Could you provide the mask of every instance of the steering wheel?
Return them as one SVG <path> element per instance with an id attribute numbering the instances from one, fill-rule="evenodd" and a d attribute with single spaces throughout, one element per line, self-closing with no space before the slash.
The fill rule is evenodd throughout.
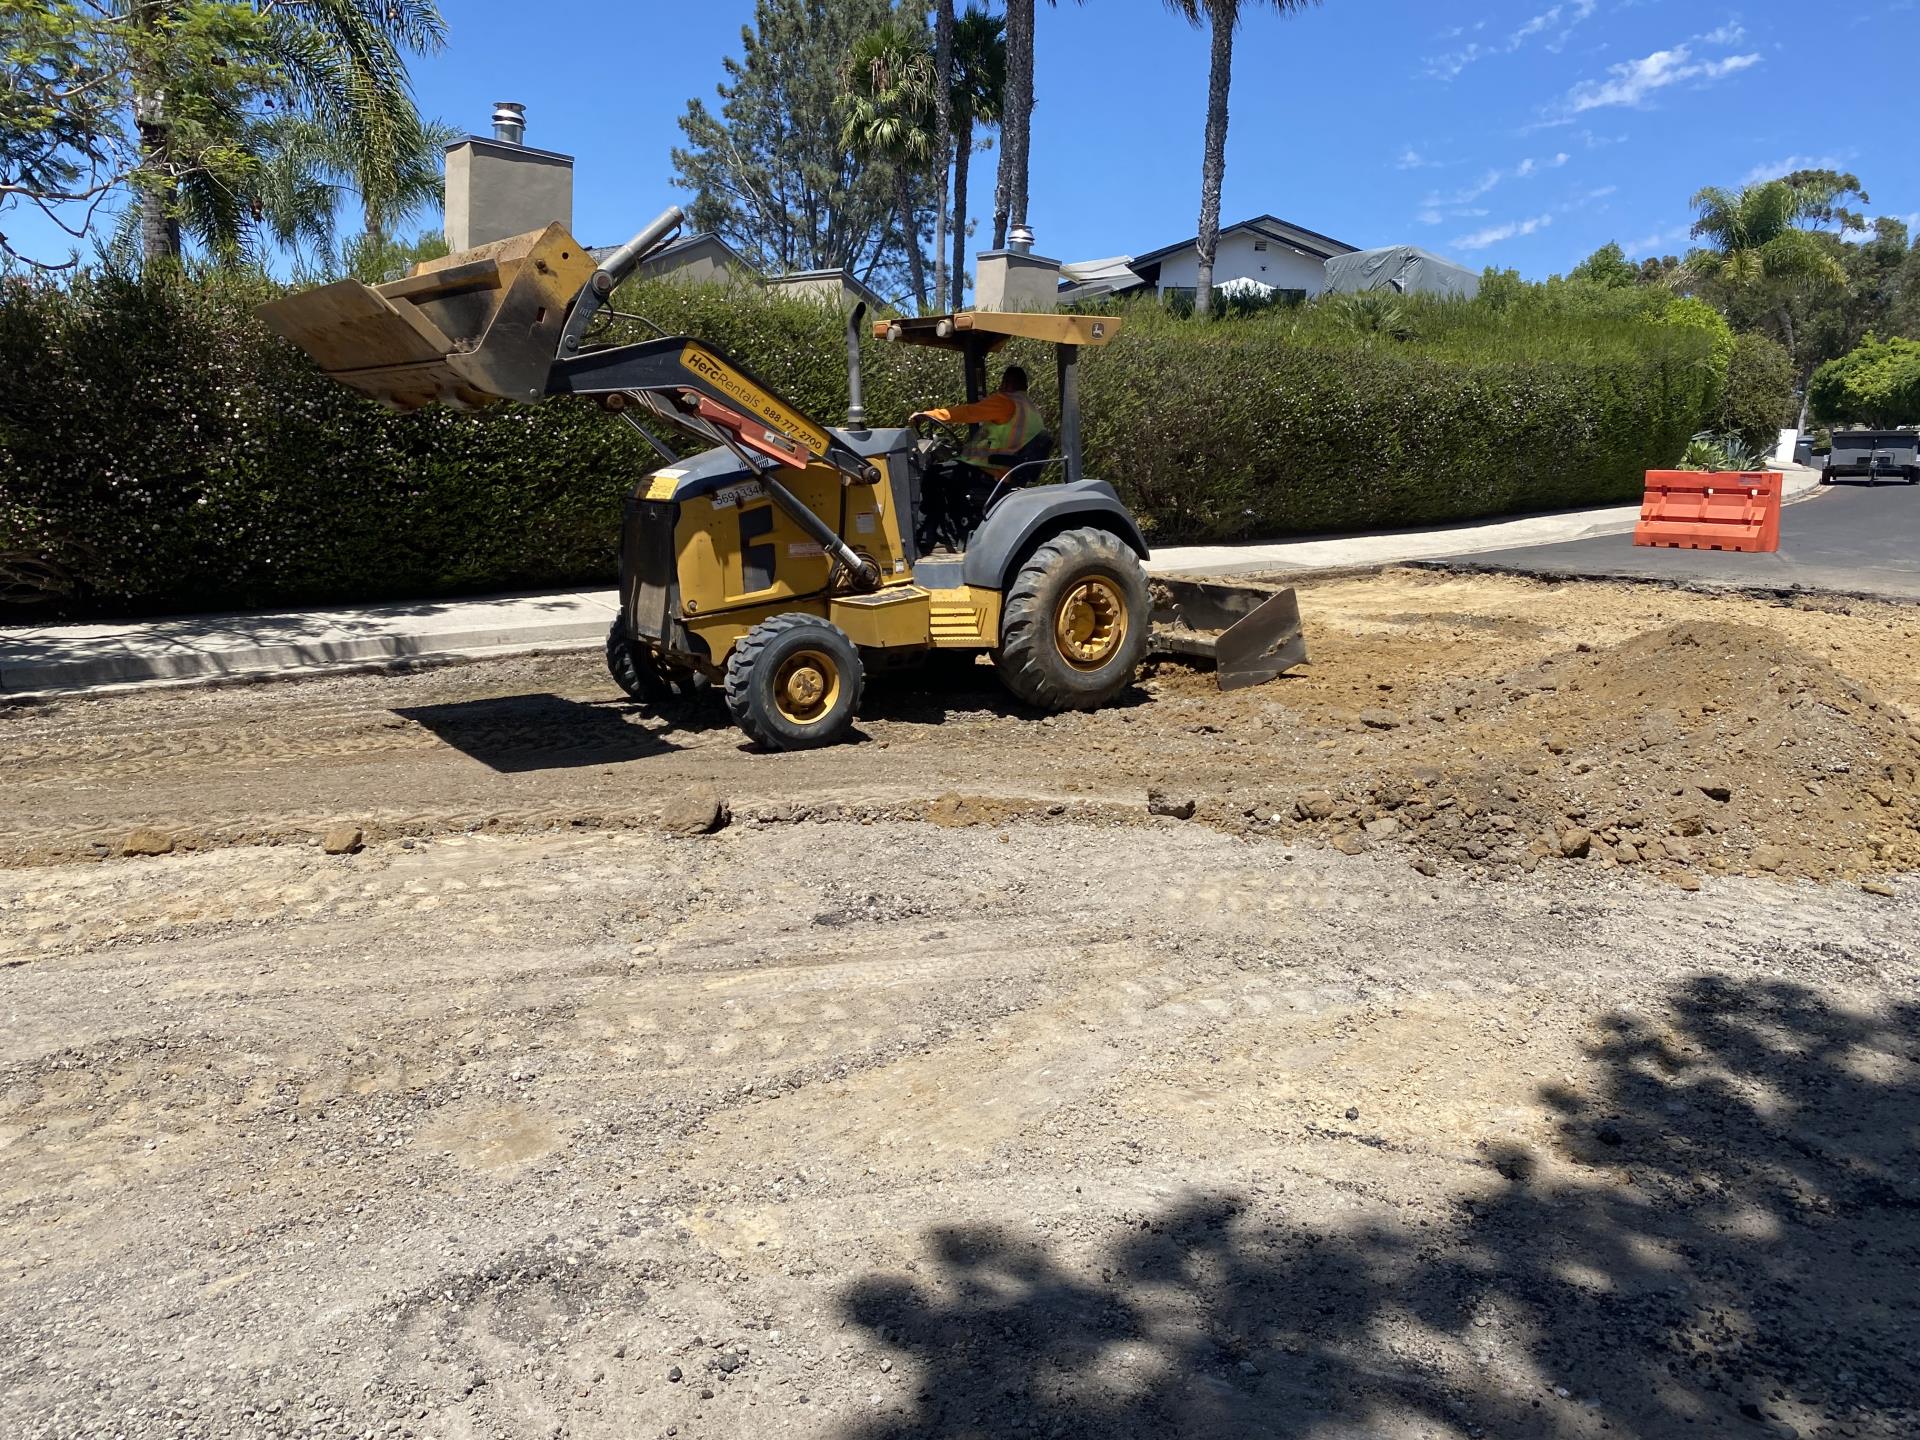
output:
<path id="1" fill-rule="evenodd" d="M 923 415 L 913 422 L 914 432 L 929 450 L 950 449 L 956 454 L 963 452 L 968 441 L 965 427 Z"/>

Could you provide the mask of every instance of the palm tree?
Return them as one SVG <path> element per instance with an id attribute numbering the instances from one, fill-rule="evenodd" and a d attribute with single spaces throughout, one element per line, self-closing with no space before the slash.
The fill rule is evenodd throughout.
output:
<path id="1" fill-rule="evenodd" d="M 1006 42 L 1005 100 L 1001 130 L 1001 147 L 996 184 L 992 248 L 1004 248 L 1011 225 L 1025 223 L 1028 176 L 1028 137 L 1034 101 L 1033 84 L 1034 48 L 1034 0 L 1006 0 L 1005 32 Z"/>
<path id="2" fill-rule="evenodd" d="M 326 257 L 333 249 L 342 194 L 357 187 L 361 156 L 350 139 L 309 115 L 289 113 L 273 117 L 258 126 L 248 146 L 259 158 L 246 199 L 252 223 L 245 227 L 298 256 L 303 243 Z M 413 142 L 384 176 L 376 200 L 362 195 L 365 243 L 377 248 L 390 237 L 393 229 L 421 209 L 444 202 L 443 152 L 459 134 L 439 121 L 417 126 Z M 217 254 L 226 248 L 193 216 L 191 197 L 185 197 L 189 227 Z M 235 249 L 245 249 L 245 234 L 232 237 Z"/>
<path id="3" fill-rule="evenodd" d="M 178 256 L 183 219 L 219 253 L 236 253 L 249 220 L 249 191 L 263 167 L 286 162 L 292 152 L 274 156 L 271 148 L 285 139 L 273 116 L 247 112 L 245 77 L 263 77 L 251 95 L 270 113 L 278 101 L 321 127 L 363 201 L 368 229 L 380 232 L 409 206 L 409 193 L 417 190 L 417 160 L 432 131 L 421 121 L 413 99 L 404 54 L 436 51 L 444 43 L 445 25 L 433 0 L 252 0 L 258 23 L 250 32 L 234 27 L 227 38 L 235 53 L 199 57 L 191 44 L 173 47 L 170 38 L 182 28 L 178 0 L 130 0 L 134 27 L 145 37 L 134 69 L 134 116 L 140 151 L 139 204 L 143 249 L 149 260 Z M 189 115 L 182 115 L 178 81 L 195 72 L 229 78 L 194 95 Z M 284 189 L 313 195 L 313 176 Z M 181 65 L 168 64 L 177 47 Z M 218 157 L 218 169 L 201 158 Z"/>
<path id="4" fill-rule="evenodd" d="M 1776 312 L 1788 352 L 1795 352 L 1794 327 L 1785 289 L 1797 280 L 1825 286 L 1845 286 L 1846 273 L 1820 238 L 1799 224 L 1830 212 L 1835 195 L 1816 187 L 1785 180 L 1774 180 L 1742 188 L 1708 187 L 1697 192 L 1690 201 L 1697 215 L 1691 234 L 1710 243 L 1687 257 L 1686 269 L 1691 277 L 1739 292 L 1759 292 L 1763 287 L 1777 290 Z"/>
<path id="5" fill-rule="evenodd" d="M 1201 201 L 1197 241 L 1198 256 L 1193 313 L 1203 318 L 1210 312 L 1213 273 L 1218 241 L 1220 202 L 1224 177 L 1233 38 L 1245 10 L 1262 3 L 1284 14 L 1306 8 L 1319 0 L 1165 0 L 1167 7 L 1199 28 L 1203 23 L 1212 31 L 1207 115 L 1203 151 Z"/>
<path id="6" fill-rule="evenodd" d="M 935 268 L 934 295 L 938 303 L 946 294 L 946 240 L 949 199 L 948 157 L 952 154 L 953 132 L 954 33 L 955 21 L 953 0 L 936 0 L 934 34 L 934 153 L 940 157 L 934 245 Z"/>
<path id="7" fill-rule="evenodd" d="M 1005 100 L 1007 53 L 1004 21 L 971 4 L 956 22 L 953 41 L 952 111 L 955 129 L 953 250 L 950 309 L 961 309 L 966 289 L 967 195 L 975 123 L 996 124 L 1000 120 Z"/>
<path id="8" fill-rule="evenodd" d="M 858 40 L 844 70 L 847 97 L 843 144 L 865 163 L 888 166 L 894 183 L 896 207 L 916 305 L 923 314 L 929 301 L 915 202 L 913 178 L 924 173 L 934 155 L 932 127 L 933 67 L 924 32 L 892 20 Z"/>

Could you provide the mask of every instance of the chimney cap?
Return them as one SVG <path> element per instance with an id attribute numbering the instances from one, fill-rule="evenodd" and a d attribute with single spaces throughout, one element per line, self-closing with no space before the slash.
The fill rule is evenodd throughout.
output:
<path id="1" fill-rule="evenodd" d="M 1026 254 L 1031 252 L 1036 238 L 1031 228 L 1023 222 L 1012 227 L 1007 236 L 1007 248 L 1015 253 Z"/>
<path id="2" fill-rule="evenodd" d="M 512 144 L 523 144 L 525 129 L 525 105 L 519 102 L 501 101 L 495 103 L 492 116 L 495 139 Z"/>

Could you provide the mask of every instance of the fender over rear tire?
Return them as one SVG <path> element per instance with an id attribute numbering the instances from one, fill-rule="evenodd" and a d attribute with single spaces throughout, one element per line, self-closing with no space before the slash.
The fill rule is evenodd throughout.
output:
<path id="1" fill-rule="evenodd" d="M 864 668 L 857 649 L 843 631 L 818 616 L 793 613 L 771 617 L 750 630 L 736 645 L 726 664 L 725 694 L 730 715 L 751 740 L 768 749 L 791 750 L 821 747 L 842 740 L 853 725 L 864 683 Z"/>
<path id="2" fill-rule="evenodd" d="M 1131 683 L 1148 646 L 1151 607 L 1146 575 L 1135 552 L 1122 539 L 1105 529 L 1083 528 L 1065 532 L 1040 545 L 1020 568 L 1006 592 L 995 664 L 1007 689 L 1022 701 L 1049 710 L 1091 709 L 1107 703 Z"/>

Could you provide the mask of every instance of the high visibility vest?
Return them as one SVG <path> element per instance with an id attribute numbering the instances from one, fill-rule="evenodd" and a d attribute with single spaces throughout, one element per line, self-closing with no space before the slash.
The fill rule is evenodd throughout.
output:
<path id="1" fill-rule="evenodd" d="M 1014 413 L 1006 423 L 976 425 L 963 456 L 968 463 L 985 468 L 999 468 L 1007 462 L 992 463 L 992 457 L 1009 455 L 1019 451 L 1045 431 L 1045 421 L 1038 407 L 1032 403 L 1024 392 L 1007 392 L 1014 405 Z"/>

